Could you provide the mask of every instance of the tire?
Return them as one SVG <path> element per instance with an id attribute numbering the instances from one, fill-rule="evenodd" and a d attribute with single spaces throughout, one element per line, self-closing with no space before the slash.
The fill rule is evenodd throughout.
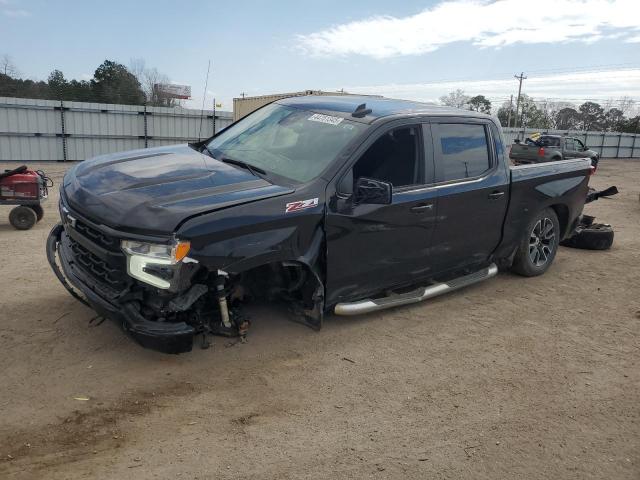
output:
<path id="1" fill-rule="evenodd" d="M 29 207 L 36 213 L 37 221 L 38 222 L 43 218 L 44 214 L 44 210 L 42 206 L 40 205 L 34 205 Z"/>
<path id="2" fill-rule="evenodd" d="M 556 213 L 551 209 L 544 209 L 533 217 L 527 225 L 515 255 L 512 269 L 515 273 L 528 277 L 541 275 L 547 271 L 554 259 L 558 249 L 560 233 L 560 226 Z"/>
<path id="3" fill-rule="evenodd" d="M 555 156 L 551 158 L 551 161 L 558 161 L 562 160 L 562 158 L 558 156 Z"/>
<path id="4" fill-rule="evenodd" d="M 11 210 L 9 217 L 9 221 L 13 227 L 19 230 L 27 230 L 33 227 L 37 221 L 37 217 L 36 212 L 29 207 L 25 206 L 18 206 Z"/>
<path id="5" fill-rule="evenodd" d="M 594 216 L 586 215 L 583 214 L 580 218 L 579 225 L 582 228 L 586 228 L 590 226 L 594 223 L 595 218 Z M 563 242 L 561 242 L 562 246 Z"/>
<path id="6" fill-rule="evenodd" d="M 594 223 L 587 227 L 580 229 L 572 236 L 562 242 L 563 246 L 574 248 L 594 250 L 606 250 L 612 247 L 614 236 L 614 232 L 611 226 L 606 224 L 598 224 Z"/>

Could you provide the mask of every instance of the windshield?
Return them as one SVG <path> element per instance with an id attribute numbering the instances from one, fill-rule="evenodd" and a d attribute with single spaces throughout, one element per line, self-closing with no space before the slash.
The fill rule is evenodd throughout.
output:
<path id="1" fill-rule="evenodd" d="M 249 165 L 298 182 L 306 182 L 318 176 L 336 157 L 339 152 L 366 128 L 367 126 L 338 117 L 317 114 L 307 111 L 276 104 L 270 104 L 251 114 L 225 130 L 207 144 L 207 148 L 215 158 L 237 160 L 244 162 Z"/>

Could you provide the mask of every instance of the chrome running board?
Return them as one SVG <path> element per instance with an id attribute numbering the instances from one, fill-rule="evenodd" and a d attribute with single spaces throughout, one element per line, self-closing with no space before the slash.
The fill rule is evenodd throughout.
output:
<path id="1" fill-rule="evenodd" d="M 334 311 L 336 315 L 355 315 L 367 313 L 397 306 L 405 305 L 420 302 L 479 282 L 490 278 L 494 276 L 498 273 L 498 268 L 494 263 L 489 266 L 476 272 L 454 279 L 447 282 L 434 284 L 427 287 L 421 287 L 413 291 L 401 294 L 392 294 L 386 297 L 375 299 L 368 299 L 354 302 L 340 303 L 335 306 Z"/>

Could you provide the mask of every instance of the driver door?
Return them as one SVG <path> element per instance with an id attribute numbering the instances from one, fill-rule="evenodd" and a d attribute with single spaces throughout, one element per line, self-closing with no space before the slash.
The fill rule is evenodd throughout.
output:
<path id="1" fill-rule="evenodd" d="M 430 273 L 429 259 L 432 233 L 435 225 L 437 209 L 437 191 L 427 186 L 433 180 L 433 157 L 429 124 L 399 124 L 372 136 L 354 155 L 355 161 L 329 186 L 326 224 L 327 254 L 326 305 L 332 305 L 341 301 L 355 300 L 393 287 L 414 282 Z M 393 184 L 391 199 L 389 204 L 370 204 L 366 199 L 359 201 L 355 187 L 359 178 L 368 178 Z"/>
<path id="2" fill-rule="evenodd" d="M 568 159 L 571 158 L 577 158 L 582 156 L 582 152 L 577 148 L 577 141 L 573 138 L 569 137 L 564 139 L 565 145 L 565 149 L 563 153 L 564 158 Z"/>

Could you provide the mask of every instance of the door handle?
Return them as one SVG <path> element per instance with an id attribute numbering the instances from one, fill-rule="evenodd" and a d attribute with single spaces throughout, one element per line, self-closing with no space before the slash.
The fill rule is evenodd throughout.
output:
<path id="1" fill-rule="evenodd" d="M 492 200 L 498 199 L 504 196 L 505 192 L 501 191 L 494 191 L 488 195 L 488 198 Z"/>
<path id="2" fill-rule="evenodd" d="M 433 204 L 424 204 L 420 205 L 417 205 L 410 208 L 410 211 L 413 212 L 418 213 L 433 209 Z"/>

